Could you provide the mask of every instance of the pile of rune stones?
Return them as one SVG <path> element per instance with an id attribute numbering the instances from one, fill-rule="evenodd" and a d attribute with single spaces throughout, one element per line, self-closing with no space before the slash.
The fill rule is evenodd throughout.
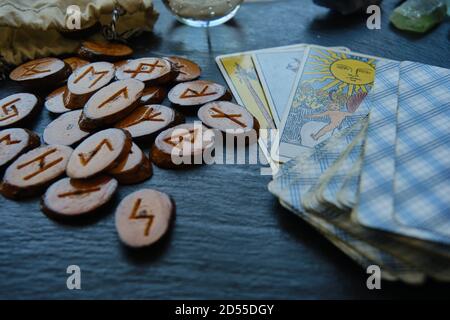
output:
<path id="1" fill-rule="evenodd" d="M 15 68 L 10 74 L 10 79 L 23 87 L 23 92 L 0 98 L 0 168 L 3 175 L 0 191 L 4 197 L 16 200 L 42 195 L 41 210 L 51 218 L 67 221 L 99 212 L 111 200 L 119 185 L 138 184 L 151 178 L 153 173 L 152 164 L 164 169 L 185 168 L 193 163 L 173 163 L 173 153 L 189 159 L 213 146 L 216 134 L 227 135 L 230 129 L 239 129 L 244 133 L 259 127 L 257 120 L 244 108 L 231 102 L 231 94 L 223 85 L 200 79 L 201 69 L 196 63 L 182 57 L 149 57 L 132 59 L 133 49 L 123 44 L 85 41 L 79 49 L 78 55 L 64 60 L 52 57 L 29 61 Z M 143 189 L 126 196 L 116 209 L 115 220 L 118 234 L 123 243 L 134 248 L 146 247 L 158 242 L 167 232 L 175 217 L 175 203 L 169 195 L 153 189 Z M 25 128 L 39 114 L 42 104 L 55 118 L 40 135 Z M 193 123 L 185 123 L 185 114 L 196 112 L 205 130 L 198 131 Z M 151 146 L 149 157 L 138 146 Z M 170 107 L 160 104 L 167 96 L 171 103 Z M 215 132 L 206 137 L 205 132 Z"/>

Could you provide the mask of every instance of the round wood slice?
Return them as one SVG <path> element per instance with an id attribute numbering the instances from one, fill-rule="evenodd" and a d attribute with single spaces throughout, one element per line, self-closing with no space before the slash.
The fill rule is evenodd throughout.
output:
<path id="1" fill-rule="evenodd" d="M 201 69 L 199 65 L 192 61 L 185 58 L 179 57 L 170 57 L 165 59 L 169 60 L 178 70 L 180 72 L 175 80 L 177 82 L 182 82 L 191 81 L 196 79 L 200 77 L 201 73 Z"/>
<path id="2" fill-rule="evenodd" d="M 87 101 L 92 95 L 94 93 L 111 82 L 114 77 L 115 72 L 115 68 L 113 64 L 106 62 L 97 62 L 95 63 L 88 64 L 74 71 L 68 79 L 67 86 L 70 93 L 71 93 L 67 102 L 67 108 L 72 109 L 77 109 L 82 108 Z"/>
<path id="3" fill-rule="evenodd" d="M 0 170 L 7 166 L 15 160 L 22 154 L 32 149 L 39 147 L 40 143 L 40 139 L 38 135 L 33 132 L 26 129 L 17 128 L 13 128 L 0 131 Z"/>
<path id="4" fill-rule="evenodd" d="M 43 139 L 46 144 L 55 144 L 71 146 L 79 142 L 85 138 L 91 133 L 84 131 L 82 131 L 79 127 L 78 121 L 82 113 L 81 109 L 63 114 L 49 124 L 44 130 Z"/>
<path id="5" fill-rule="evenodd" d="M 143 189 L 129 195 L 120 202 L 115 214 L 115 221 L 116 227 L 119 237 L 124 244 L 133 248 L 140 248 L 149 246 L 158 242 L 168 231 L 175 217 L 175 204 L 167 194 L 151 189 Z"/>
<path id="6" fill-rule="evenodd" d="M 178 75 L 178 71 L 174 69 L 172 65 L 168 60 L 160 58 L 142 58 L 131 60 L 117 68 L 116 74 L 116 78 L 120 80 L 133 78 L 144 82 L 148 85 L 161 85 L 173 82 Z"/>
<path id="7" fill-rule="evenodd" d="M 68 64 L 71 68 L 72 72 L 76 71 L 77 69 L 82 67 L 90 63 L 89 61 L 82 59 L 78 57 L 70 57 L 63 60 L 63 61 Z"/>
<path id="8" fill-rule="evenodd" d="M 117 180 L 106 176 L 102 176 L 90 179 L 80 180 L 67 178 L 57 181 L 48 188 L 41 201 L 41 210 L 48 215 L 55 217 L 76 217 L 96 212 L 109 202 L 117 190 L 118 184 Z"/>
<path id="9" fill-rule="evenodd" d="M 167 91 L 164 87 L 158 86 L 149 86 L 151 87 L 146 87 L 143 92 L 142 96 L 140 99 L 140 104 L 159 104 L 163 102 L 167 95 Z"/>
<path id="10" fill-rule="evenodd" d="M 133 143 L 131 150 L 127 157 L 117 166 L 108 172 L 122 184 L 134 184 L 142 182 L 150 178 L 153 174 L 151 163 L 142 151 L 137 145 Z"/>
<path id="11" fill-rule="evenodd" d="M 123 44 L 107 42 L 102 42 L 86 41 L 82 43 L 82 44 L 78 52 L 80 56 L 85 59 L 94 61 L 98 61 L 102 60 L 112 62 L 121 60 L 125 59 L 133 54 L 133 50 L 129 47 Z"/>
<path id="12" fill-rule="evenodd" d="M 50 145 L 34 149 L 22 155 L 8 167 L 3 178 L 1 189 L 1 193 L 6 197 L 14 199 L 18 199 L 33 196 L 38 194 L 65 172 L 68 161 L 73 151 L 70 147 L 57 145 Z"/>
<path id="13" fill-rule="evenodd" d="M 74 151 L 67 165 L 67 175 L 72 178 L 77 179 L 86 179 L 110 170 L 120 164 L 128 155 L 131 149 L 132 145 L 131 137 L 128 132 L 118 129 L 108 129 L 99 132 L 85 139 Z"/>
<path id="14" fill-rule="evenodd" d="M 227 101 L 215 101 L 205 105 L 199 109 L 198 114 L 199 119 L 209 128 L 216 129 L 225 134 L 230 136 L 248 138 L 248 142 L 253 143 L 257 141 L 259 126 L 258 122 L 244 107 Z"/>
<path id="15" fill-rule="evenodd" d="M 179 107 L 180 110 L 196 108 L 209 102 L 220 100 L 231 100 L 231 95 L 224 86 L 213 82 L 202 80 L 198 80 L 194 81 L 181 83 L 171 89 L 168 95 L 169 99 L 175 107 Z"/>
<path id="16" fill-rule="evenodd" d="M 159 167 L 168 169 L 181 168 L 202 164 L 204 162 L 203 155 L 208 153 L 214 147 L 215 139 L 215 135 L 214 131 L 198 124 L 189 123 L 179 125 L 166 130 L 160 133 L 155 140 L 151 150 L 151 161 Z"/>
<path id="17" fill-rule="evenodd" d="M 50 58 L 43 58 L 30 61 L 19 66 L 10 73 L 10 79 L 25 86 L 33 88 L 45 89 L 57 86 L 67 79 L 71 71 L 70 66 L 60 59 L 48 57 Z"/>
<path id="18" fill-rule="evenodd" d="M 146 106 L 141 106 L 136 109 L 124 119 L 118 122 L 114 127 L 126 130 L 131 134 L 133 138 L 145 140 L 152 140 L 158 133 L 167 128 L 184 122 L 184 116 L 171 108 L 161 105 L 144 105 Z"/>
<path id="19" fill-rule="evenodd" d="M 145 86 L 143 82 L 133 79 L 128 79 L 114 82 L 96 92 L 87 102 L 83 110 L 82 116 L 80 120 L 80 128 L 84 130 L 88 131 L 103 127 L 114 123 L 120 120 L 133 111 L 137 107 L 141 96 Z"/>
<path id="20" fill-rule="evenodd" d="M 44 104 L 45 108 L 50 112 L 54 114 L 60 114 L 71 111 L 71 109 L 66 108 L 67 95 L 70 94 L 67 89 L 67 86 L 63 86 L 53 91 L 47 96 L 45 101 Z"/>
<path id="21" fill-rule="evenodd" d="M 18 93 L 9 96 L 0 100 L 0 129 L 6 128 L 14 126 L 19 126 L 23 125 L 27 121 L 38 111 L 40 102 L 38 98 L 34 94 L 26 93 Z"/>
<path id="22" fill-rule="evenodd" d="M 127 61 L 129 60 L 119 60 L 121 61 L 117 61 L 113 62 L 114 65 L 116 69 L 117 69 L 123 65 L 129 62 Z"/>

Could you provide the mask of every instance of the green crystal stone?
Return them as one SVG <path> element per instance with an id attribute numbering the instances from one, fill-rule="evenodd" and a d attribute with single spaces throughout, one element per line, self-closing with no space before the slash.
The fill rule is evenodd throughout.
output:
<path id="1" fill-rule="evenodd" d="M 390 18 L 390 20 L 398 29 L 422 33 L 427 31 L 444 20 L 447 14 L 447 7 L 446 0 L 407 0 L 394 10 Z"/>

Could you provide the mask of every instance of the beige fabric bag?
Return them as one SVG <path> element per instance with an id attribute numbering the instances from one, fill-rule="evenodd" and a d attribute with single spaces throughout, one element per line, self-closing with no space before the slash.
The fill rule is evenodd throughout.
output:
<path id="1" fill-rule="evenodd" d="M 81 26 L 89 25 L 99 20 L 104 27 L 111 24 L 114 8 L 120 8 L 123 13 L 118 19 L 115 25 L 117 34 L 121 34 L 124 39 L 128 38 L 144 31 L 151 31 L 159 15 L 153 8 L 152 0 L 0 0 L 0 73 L 6 69 L 6 64 L 17 65 L 27 60 L 47 56 L 75 53 L 80 44 L 80 40 L 74 40 L 63 37 L 59 31 L 67 29 L 66 24 L 68 17 L 66 13 L 69 6 L 76 5 L 80 8 Z M 102 33 L 100 31 L 91 38 L 103 38 Z"/>

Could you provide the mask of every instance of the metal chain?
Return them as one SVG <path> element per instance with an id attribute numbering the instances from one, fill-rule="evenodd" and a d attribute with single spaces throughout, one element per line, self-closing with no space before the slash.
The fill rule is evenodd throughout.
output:
<path id="1" fill-rule="evenodd" d="M 102 32 L 104 37 L 109 41 L 118 41 L 125 42 L 125 39 L 122 38 L 122 34 L 118 34 L 117 31 L 116 26 L 119 20 L 120 16 L 124 15 L 127 11 L 119 4 L 117 2 L 112 12 L 112 18 L 110 24 L 108 25 L 103 26 Z"/>

